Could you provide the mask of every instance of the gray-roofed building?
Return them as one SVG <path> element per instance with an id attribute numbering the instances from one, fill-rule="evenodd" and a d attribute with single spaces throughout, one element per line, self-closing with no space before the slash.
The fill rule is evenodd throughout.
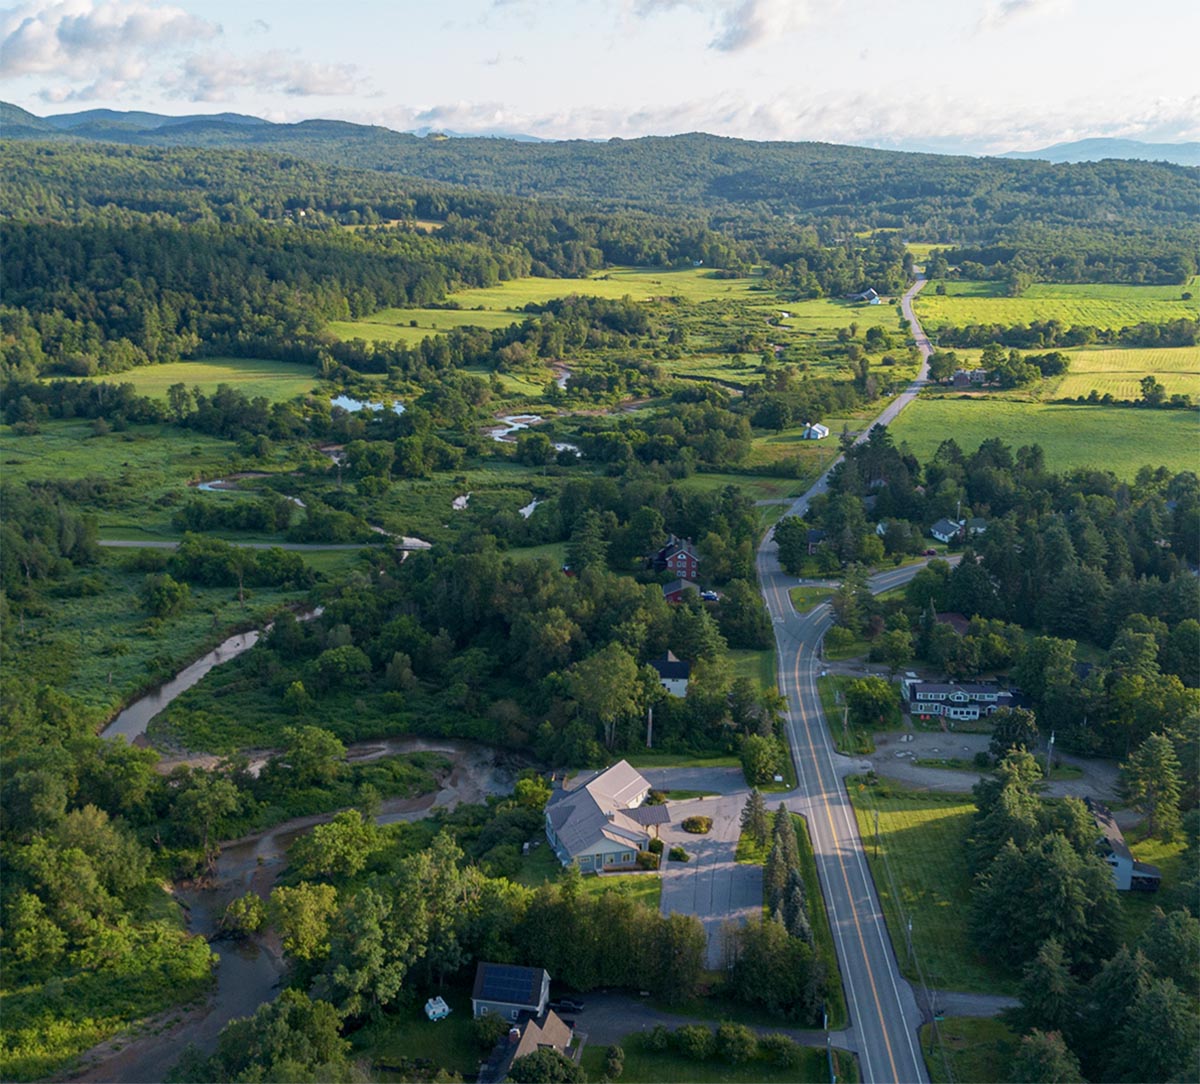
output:
<path id="1" fill-rule="evenodd" d="M 1001 707 L 1014 707 L 1015 699 L 1011 691 L 992 684 L 949 684 L 926 682 L 906 678 L 901 683 L 902 695 L 910 715 L 919 717 L 940 716 L 953 720 L 968 721 L 991 715 Z"/>
<path id="2" fill-rule="evenodd" d="M 635 812 L 649 793 L 650 783 L 623 760 L 610 767 L 583 779 L 570 789 L 556 790 L 545 807 L 545 834 L 563 866 L 575 863 L 584 871 L 635 865 L 638 850 L 645 850 L 651 838 Z"/>
<path id="3" fill-rule="evenodd" d="M 963 527 L 963 522 L 941 518 L 928 529 L 931 536 L 944 543 L 949 543 L 959 537 Z"/>
<path id="4" fill-rule="evenodd" d="M 544 1012 L 549 999 L 549 976 L 545 969 L 481 962 L 477 966 L 471 1001 L 474 1017 L 498 1015 L 515 1022 L 524 1013 L 537 1017 Z"/>
<path id="5" fill-rule="evenodd" d="M 674 696 L 681 697 L 686 695 L 690 673 L 690 663 L 680 659 L 668 650 L 663 657 L 651 660 L 649 664 L 658 674 L 660 683 L 667 692 Z"/>
<path id="6" fill-rule="evenodd" d="M 1087 796 L 1085 803 L 1094 820 L 1101 837 L 1097 840 L 1097 851 L 1109 866 L 1113 873 L 1117 890 L 1157 891 L 1161 881 L 1161 871 L 1153 865 L 1135 860 L 1111 811 L 1103 804 Z"/>
<path id="7" fill-rule="evenodd" d="M 677 603 L 682 601 L 685 592 L 689 590 L 699 593 L 699 588 L 697 584 L 687 579 L 675 579 L 666 584 L 662 588 L 665 600 L 672 603 Z"/>

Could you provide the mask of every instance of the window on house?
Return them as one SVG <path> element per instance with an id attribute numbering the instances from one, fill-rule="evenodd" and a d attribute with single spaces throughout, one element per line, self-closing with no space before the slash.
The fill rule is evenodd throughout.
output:
<path id="1" fill-rule="evenodd" d="M 510 1018 L 515 1021 L 518 1019 L 519 1011 L 514 1009 L 510 1014 Z"/>

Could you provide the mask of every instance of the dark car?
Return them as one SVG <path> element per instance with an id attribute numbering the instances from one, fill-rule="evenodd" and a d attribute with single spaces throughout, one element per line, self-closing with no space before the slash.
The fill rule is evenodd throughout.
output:
<path id="1" fill-rule="evenodd" d="M 556 1001 L 550 1002 L 548 1007 L 560 1015 L 564 1013 L 581 1013 L 584 1009 L 584 1003 L 574 999 L 565 998 Z"/>
<path id="2" fill-rule="evenodd" d="M 923 555 L 928 557 L 933 556 L 937 556 L 938 550 L 931 548 L 923 550 Z"/>
<path id="3" fill-rule="evenodd" d="M 719 597 L 718 593 L 710 590 L 700 592 L 700 598 L 705 601 L 718 601 Z"/>

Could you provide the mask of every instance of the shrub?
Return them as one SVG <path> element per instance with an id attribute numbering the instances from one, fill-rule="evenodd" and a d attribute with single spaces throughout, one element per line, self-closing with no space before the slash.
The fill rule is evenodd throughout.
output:
<path id="1" fill-rule="evenodd" d="M 698 815 L 685 818 L 682 823 L 682 827 L 684 831 L 694 834 L 706 834 L 711 830 L 713 822 L 711 817 Z"/>
<path id="2" fill-rule="evenodd" d="M 650 839 L 648 846 L 649 851 L 657 855 L 661 855 L 664 850 L 664 842 L 659 838 Z"/>
<path id="3" fill-rule="evenodd" d="M 715 1038 L 710 1028 L 700 1025 L 687 1025 L 676 1029 L 672 1037 L 674 1046 L 683 1056 L 693 1060 L 701 1061 L 709 1059 L 715 1051 Z"/>
<path id="4" fill-rule="evenodd" d="M 656 806 L 665 804 L 667 799 L 667 795 L 665 791 L 658 789 L 651 789 L 648 794 L 644 804 L 648 806 Z"/>
<path id="5" fill-rule="evenodd" d="M 654 1052 L 662 1052 L 667 1050 L 671 1040 L 671 1033 L 663 1024 L 656 1024 L 649 1032 L 645 1033 L 644 1043 L 647 1050 Z"/>
<path id="6" fill-rule="evenodd" d="M 830 628 L 825 637 L 825 646 L 828 650 L 838 652 L 848 649 L 854 644 L 856 637 L 851 630 L 840 627 Z"/>
<path id="7" fill-rule="evenodd" d="M 746 1025 L 727 1022 L 722 1022 L 717 1030 L 715 1039 L 718 1056 L 730 1064 L 735 1065 L 753 1060 L 758 1055 L 758 1042 L 756 1036 Z"/>
<path id="8" fill-rule="evenodd" d="M 758 1051 L 761 1058 L 781 1068 L 794 1068 L 800 1066 L 802 1055 L 802 1048 L 797 1042 L 787 1035 L 777 1033 L 764 1036 L 758 1039 Z"/>
<path id="9" fill-rule="evenodd" d="M 689 856 L 682 846 L 675 846 L 670 849 L 668 856 L 670 861 L 686 862 L 689 860 Z"/>
<path id="10" fill-rule="evenodd" d="M 605 1052 L 605 1076 L 612 1081 L 619 1079 L 622 1074 L 624 1066 L 624 1052 L 622 1047 L 618 1045 L 610 1045 Z"/>
<path id="11" fill-rule="evenodd" d="M 991 758 L 988 752 L 981 750 L 975 754 L 973 761 L 974 767 L 981 771 L 986 771 L 990 769 L 991 765 Z"/>
<path id="12" fill-rule="evenodd" d="M 652 871 L 658 869 L 660 860 L 659 855 L 651 851 L 639 851 L 637 855 L 637 864 L 639 868 Z"/>
<path id="13" fill-rule="evenodd" d="M 480 1049 L 484 1051 L 490 1051 L 496 1044 L 509 1030 L 509 1023 L 502 1016 L 490 1014 L 474 1019 L 472 1024 L 475 1038 Z"/>

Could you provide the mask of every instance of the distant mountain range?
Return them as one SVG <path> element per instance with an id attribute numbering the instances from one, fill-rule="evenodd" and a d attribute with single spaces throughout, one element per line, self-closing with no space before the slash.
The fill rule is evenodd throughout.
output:
<path id="1" fill-rule="evenodd" d="M 329 120 L 310 120 L 285 125 L 238 113 L 196 114 L 173 116 L 147 112 L 98 109 L 40 117 L 10 103 L 0 102 L 0 137 L 53 139 L 62 136 L 103 141 L 148 144 L 175 143 L 198 145 L 281 143 L 294 136 L 309 137 L 386 135 L 402 138 L 500 139 L 518 143 L 599 142 L 605 141 L 553 141 L 526 134 L 495 130 L 468 133 L 425 127 L 401 133 L 384 127 Z M 1057 144 L 1040 150 L 1010 152 L 998 157 L 1059 163 L 1079 163 L 1113 159 L 1167 162 L 1187 166 L 1200 166 L 1200 143 L 1150 143 L 1128 139 L 1095 138 Z M 950 149 L 911 151 L 891 149 L 893 153 L 919 153 L 954 154 Z"/>
<path id="2" fill-rule="evenodd" d="M 1056 163 L 1076 163 L 1115 159 L 1151 161 L 1163 161 L 1186 166 L 1200 166 L 1200 142 L 1162 143 L 1149 143 L 1130 139 L 1093 138 L 1061 143 L 1039 150 L 1010 152 L 1002 156 L 1007 158 L 1044 160 Z"/>

